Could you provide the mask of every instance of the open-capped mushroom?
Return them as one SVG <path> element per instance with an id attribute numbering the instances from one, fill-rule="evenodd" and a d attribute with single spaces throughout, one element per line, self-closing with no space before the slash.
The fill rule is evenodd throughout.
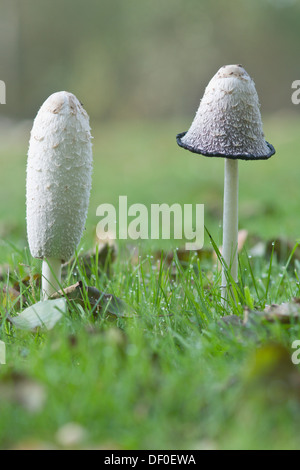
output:
<path id="1" fill-rule="evenodd" d="M 241 65 L 228 65 L 220 68 L 207 86 L 194 120 L 188 131 L 177 135 L 177 141 L 178 145 L 193 152 L 209 157 L 225 157 L 224 207 L 223 220 L 223 246 L 222 253 L 225 264 L 222 274 L 222 303 L 226 305 L 228 295 L 226 265 L 230 270 L 231 276 L 236 283 L 238 279 L 238 259 L 237 255 L 238 227 L 238 160 L 264 160 L 270 158 L 275 152 L 275 148 L 264 139 L 258 96 L 252 79 Z"/>

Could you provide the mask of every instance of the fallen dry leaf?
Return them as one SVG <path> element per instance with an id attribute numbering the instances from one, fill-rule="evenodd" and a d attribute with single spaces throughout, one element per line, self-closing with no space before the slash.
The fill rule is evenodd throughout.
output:
<path id="1" fill-rule="evenodd" d="M 104 272 L 108 275 L 110 274 L 111 265 L 115 262 L 118 252 L 116 244 L 108 243 L 99 243 L 97 247 L 89 251 L 82 255 L 78 259 L 78 264 L 83 268 L 85 272 L 87 277 L 89 277 L 93 274 L 95 269 L 95 265 L 97 265 L 99 275 Z M 73 258 L 62 266 L 62 273 L 65 277 L 68 271 L 68 267 L 74 262 L 74 258 Z M 97 249 L 98 251 L 98 258 L 96 263 Z"/>
<path id="2" fill-rule="evenodd" d="M 296 301 L 287 303 L 267 305 L 263 311 L 258 311 L 250 310 L 248 307 L 244 309 L 244 319 L 243 323 L 246 324 L 250 321 L 256 319 L 263 320 L 269 322 L 278 322 L 286 324 L 290 324 L 300 320 L 300 305 L 297 300 Z"/>
<path id="3" fill-rule="evenodd" d="M 61 297 L 66 297 L 70 300 L 77 302 L 84 307 L 86 303 L 86 294 L 91 307 L 95 307 L 95 311 L 107 314 L 116 317 L 129 318 L 134 316 L 137 313 L 121 299 L 111 294 L 104 293 L 98 290 L 97 288 L 88 286 L 83 286 L 83 283 L 80 281 L 75 284 L 59 291 L 52 295 L 51 299 L 57 299 Z"/>
<path id="4" fill-rule="evenodd" d="M 8 321 L 16 327 L 20 329 L 33 331 L 39 328 L 44 328 L 50 331 L 63 316 L 66 312 L 67 308 L 66 301 L 63 297 L 58 299 L 55 299 L 38 302 L 27 308 L 17 316 L 7 316 Z"/>
<path id="5" fill-rule="evenodd" d="M 98 260 L 97 262 L 99 275 L 104 269 L 106 273 L 109 274 L 110 268 L 112 263 L 116 260 L 117 254 L 117 248 L 116 244 L 104 243 L 99 243 L 98 248 Z M 92 267 L 95 263 L 95 259 L 97 254 L 97 249 L 92 250 L 80 258 L 80 261 L 83 265 L 87 276 L 89 277 L 92 273 Z"/>

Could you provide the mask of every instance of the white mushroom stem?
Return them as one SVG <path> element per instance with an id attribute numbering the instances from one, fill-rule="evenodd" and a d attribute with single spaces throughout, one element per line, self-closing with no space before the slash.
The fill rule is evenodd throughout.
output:
<path id="1" fill-rule="evenodd" d="M 43 260 L 42 269 L 42 296 L 43 300 L 47 300 L 54 293 L 61 289 L 60 284 L 61 286 L 61 268 L 62 264 L 60 260 L 52 258 L 48 258 Z"/>
<path id="2" fill-rule="evenodd" d="M 225 159 L 224 199 L 223 216 L 223 242 L 222 255 L 234 282 L 237 282 L 238 278 L 238 160 L 229 159 Z M 226 274 L 226 267 L 223 265 L 222 276 L 222 286 L 221 293 L 223 306 L 227 306 L 228 294 L 229 296 L 228 281 L 230 284 L 230 280 Z"/>

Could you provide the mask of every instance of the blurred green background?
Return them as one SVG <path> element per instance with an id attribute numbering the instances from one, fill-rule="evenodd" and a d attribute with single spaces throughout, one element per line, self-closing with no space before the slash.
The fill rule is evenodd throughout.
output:
<path id="1" fill-rule="evenodd" d="M 177 133 L 188 129 L 208 81 L 223 64 L 241 63 L 254 79 L 261 102 L 266 137 L 276 148 L 277 154 L 268 162 L 240 162 L 240 227 L 264 238 L 282 235 L 295 239 L 300 234 L 299 203 L 300 108 L 291 103 L 292 82 L 300 78 L 298 55 L 300 15 L 300 2 L 289 0 L 214 0 L 1 0 L 0 31 L 0 79 L 6 82 L 8 104 L 0 106 L 0 234 L 3 251 L 11 241 L 20 245 L 26 245 L 25 198 L 26 155 L 32 122 L 40 106 L 51 93 L 65 89 L 77 95 L 90 115 L 94 142 L 95 172 L 87 227 L 88 241 L 94 237 L 97 223 L 96 207 L 105 202 L 117 204 L 119 195 L 128 195 L 128 203 L 204 203 L 206 224 L 219 242 L 222 217 L 223 161 L 196 156 L 177 147 L 175 137 Z"/>

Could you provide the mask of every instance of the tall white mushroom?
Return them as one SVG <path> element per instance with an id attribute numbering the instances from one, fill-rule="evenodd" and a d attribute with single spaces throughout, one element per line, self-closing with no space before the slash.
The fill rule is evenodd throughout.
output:
<path id="1" fill-rule="evenodd" d="M 73 94 L 63 91 L 52 94 L 44 103 L 37 114 L 32 128 L 28 154 L 26 195 L 27 203 L 27 233 L 30 250 L 33 257 L 43 259 L 42 272 L 42 295 L 45 300 L 60 288 L 61 280 L 61 263 L 69 260 L 73 255 L 80 241 L 85 225 L 88 208 L 91 185 L 92 165 L 92 149 L 90 128 L 88 115 L 79 101 Z"/>
<path id="2" fill-rule="evenodd" d="M 178 145 L 195 153 L 210 157 L 225 157 L 224 205 L 223 220 L 223 246 L 222 253 L 224 261 L 229 268 L 231 276 L 236 283 L 238 279 L 238 258 L 237 253 L 238 231 L 238 160 L 260 160 L 270 158 L 275 152 L 274 146 L 265 141 L 259 107 L 259 101 L 254 82 L 241 65 L 228 65 L 220 68 L 207 86 L 194 120 L 188 131 L 177 135 L 177 141 Z M 222 277 L 222 303 L 226 306 L 228 294 L 226 268 L 223 266 Z"/>

